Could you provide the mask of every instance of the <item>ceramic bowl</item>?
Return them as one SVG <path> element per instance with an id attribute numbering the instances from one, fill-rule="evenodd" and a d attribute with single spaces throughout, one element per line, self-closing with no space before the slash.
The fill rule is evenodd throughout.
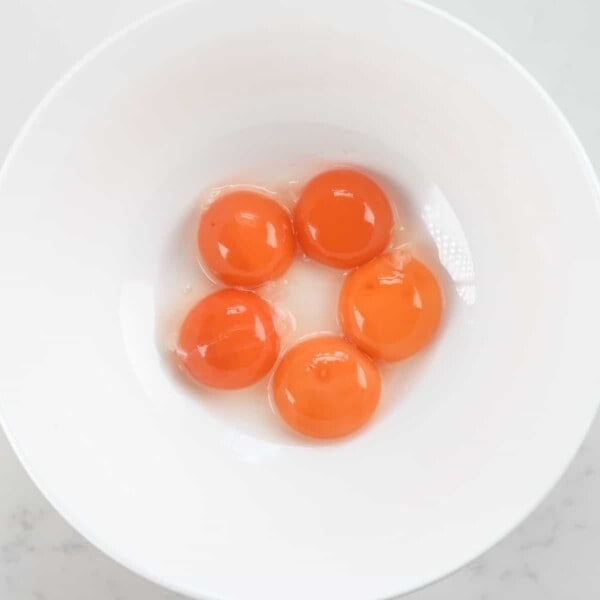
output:
<path id="1" fill-rule="evenodd" d="M 529 513 L 556 482 L 585 436 L 600 399 L 600 372 L 598 368 L 600 240 L 597 181 L 577 137 L 547 95 L 513 59 L 473 29 L 436 10 L 413 1 L 270 0 L 197 0 L 178 4 L 144 20 L 104 43 L 67 74 L 40 104 L 11 150 L 0 177 L 0 410 L 5 430 L 31 477 L 66 519 L 102 550 L 135 571 L 163 585 L 196 598 L 278 600 L 384 599 L 416 588 L 453 571 L 494 544 Z M 446 274 L 448 309 L 437 342 L 393 383 L 374 419 L 361 433 L 328 445 L 298 438 L 279 425 L 266 403 L 237 397 L 228 403 L 183 384 L 171 367 L 160 338 L 169 278 L 186 260 L 199 192 L 228 179 L 260 180 L 308 171 L 327 162 L 361 165 L 403 193 L 405 207 L 426 228 Z M 317 311 L 311 284 L 296 291 L 296 303 Z"/>

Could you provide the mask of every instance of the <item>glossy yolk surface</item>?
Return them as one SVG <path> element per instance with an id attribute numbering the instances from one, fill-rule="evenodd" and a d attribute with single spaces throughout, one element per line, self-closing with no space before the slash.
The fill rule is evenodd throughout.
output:
<path id="1" fill-rule="evenodd" d="M 404 252 L 399 251 L 383 255 L 350 273 L 345 280 L 339 299 L 339 317 L 345 336 L 373 358 L 389 361 L 396 361 L 409 357 L 427 345 L 433 337 L 440 322 L 443 303 L 441 291 L 436 278 L 425 265 Z"/>
<path id="2" fill-rule="evenodd" d="M 295 209 L 294 220 L 299 243 L 306 255 L 319 262 L 338 268 L 352 268 L 364 263 L 381 253 L 388 245 L 393 224 L 393 213 L 386 195 L 374 181 L 360 172 L 348 169 L 335 169 L 320 174 L 314 178 L 304 187 Z"/>
<path id="3" fill-rule="evenodd" d="M 217 198 L 203 213 L 200 222 L 197 240 L 200 254 L 207 268 L 218 278 L 226 284 L 232 286 L 255 287 L 281 276 L 289 266 L 293 258 L 295 245 L 290 217 L 284 208 L 267 196 L 249 191 L 236 191 Z"/>
<path id="4" fill-rule="evenodd" d="M 191 309 L 180 328 L 177 353 L 180 363 L 195 380 L 212 387 L 228 389 L 241 388 L 252 384 L 264 377 L 274 364 L 279 350 L 279 338 L 275 330 L 272 311 L 268 303 L 252 292 L 232 289 L 225 289 L 207 296 Z"/>
<path id="5" fill-rule="evenodd" d="M 346 435 L 360 428 L 369 418 L 378 404 L 381 386 L 379 371 L 369 358 L 343 339 L 327 336 L 307 339 L 293 347 L 286 353 L 275 371 L 272 384 L 273 400 L 281 416 L 292 428 L 301 433 L 315 438 L 333 438 Z"/>

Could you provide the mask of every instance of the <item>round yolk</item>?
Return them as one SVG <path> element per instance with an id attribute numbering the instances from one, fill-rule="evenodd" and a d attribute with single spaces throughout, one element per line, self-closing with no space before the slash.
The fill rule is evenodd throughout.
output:
<path id="1" fill-rule="evenodd" d="M 392 209 L 386 196 L 379 186 L 370 178 L 359 172 L 347 169 L 337 169 L 321 173 L 310 181 L 304 188 L 295 209 L 294 219 L 299 243 L 306 255 L 319 262 L 338 268 L 353 268 L 370 260 L 382 252 L 389 244 L 393 221 Z"/>
<path id="2" fill-rule="evenodd" d="M 272 384 L 273 400 L 281 416 L 292 428 L 301 433 L 315 438 L 333 438 L 343 436 L 360 428 L 371 416 L 379 401 L 381 385 L 379 371 L 369 358 L 343 339 L 328 336 L 308 339 L 291 348 L 283 357 L 275 372 Z"/>
<path id="3" fill-rule="evenodd" d="M 293 258 L 295 246 L 291 221 L 285 209 L 269 197 L 250 191 L 236 191 L 220 197 L 210 204 L 201 217 L 197 238 L 200 254 L 207 268 L 219 279 L 227 285 L 234 286 L 255 287 L 281 276 L 289 266 Z"/>
<path id="4" fill-rule="evenodd" d="M 398 251 L 383 255 L 350 273 L 343 284 L 339 301 L 339 316 L 345 336 L 371 357 L 387 361 L 396 361 L 409 357 L 427 345 L 433 337 L 440 323 L 443 301 L 439 285 L 432 273 L 425 265 L 402 251 Z"/>
<path id="5" fill-rule="evenodd" d="M 279 350 L 279 338 L 275 330 L 272 310 L 267 302 L 252 292 L 233 289 L 225 289 L 207 296 L 191 309 L 180 328 L 177 355 L 182 365 L 195 380 L 212 387 L 227 389 L 241 388 L 252 384 L 264 377 L 274 364 Z"/>

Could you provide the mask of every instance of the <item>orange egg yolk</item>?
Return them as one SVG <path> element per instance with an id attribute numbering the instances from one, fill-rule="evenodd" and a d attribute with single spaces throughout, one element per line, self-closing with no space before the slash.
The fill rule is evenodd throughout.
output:
<path id="1" fill-rule="evenodd" d="M 267 302 L 252 292 L 233 289 L 225 289 L 207 296 L 192 308 L 181 325 L 178 342 L 177 355 L 183 367 L 197 381 L 212 387 L 227 389 L 241 388 L 252 384 L 264 377 L 274 364 L 279 350 L 279 338 L 275 329 L 271 307 Z"/>
<path id="2" fill-rule="evenodd" d="M 305 254 L 316 261 L 338 268 L 352 268 L 364 263 L 381 253 L 389 244 L 393 221 L 393 213 L 387 197 L 378 185 L 371 179 L 358 171 L 347 169 L 335 169 L 320 174 L 307 183 L 302 192 L 295 209 L 294 219 L 298 241 Z"/>
<path id="3" fill-rule="evenodd" d="M 436 278 L 425 265 L 404 252 L 396 251 L 381 256 L 351 272 L 346 278 L 339 299 L 339 317 L 345 336 L 371 357 L 386 361 L 397 361 L 413 355 L 430 342 L 439 326 L 443 304 L 442 294 Z"/>
<path id="4" fill-rule="evenodd" d="M 293 258 L 295 246 L 291 221 L 285 209 L 272 199 L 264 195 L 249 191 L 236 191 L 219 197 L 209 205 L 202 215 L 200 222 L 197 241 L 201 257 L 208 270 L 224 283 L 231 286 L 255 287 L 281 276 L 289 266 Z"/>
<path id="5" fill-rule="evenodd" d="M 274 374 L 272 385 L 273 400 L 279 413 L 293 429 L 305 435 L 317 438 L 333 438 L 346 435 L 360 428 L 371 416 L 379 401 L 381 384 L 379 371 L 372 361 L 353 346 L 341 338 L 327 336 L 310 338 L 291 348 L 283 357 Z"/>

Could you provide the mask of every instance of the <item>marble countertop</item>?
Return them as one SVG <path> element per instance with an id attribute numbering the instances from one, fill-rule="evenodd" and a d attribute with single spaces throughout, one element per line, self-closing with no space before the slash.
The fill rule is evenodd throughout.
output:
<path id="1" fill-rule="evenodd" d="M 592 600 L 600 595 L 600 423 L 597 419 L 578 455 L 558 485 L 532 515 L 509 536 L 477 560 L 452 575 L 404 598 L 411 600 Z M 45 500 L 26 475 L 0 431 L 0 599 L 9 600 L 174 600 L 180 597 L 139 578 L 102 554 L 70 527 Z M 600 34 L 600 0 L 431 0 L 433 4 L 469 22 L 497 41 L 523 64 L 551 94 L 576 129 L 596 168 L 600 172 Z M 165 0 L 5 0 L 0 3 L 0 71 L 3 85 L 0 97 L 0 161 L 5 155 L 21 124 L 54 81 L 89 48 L 138 17 L 165 4 Z"/>

